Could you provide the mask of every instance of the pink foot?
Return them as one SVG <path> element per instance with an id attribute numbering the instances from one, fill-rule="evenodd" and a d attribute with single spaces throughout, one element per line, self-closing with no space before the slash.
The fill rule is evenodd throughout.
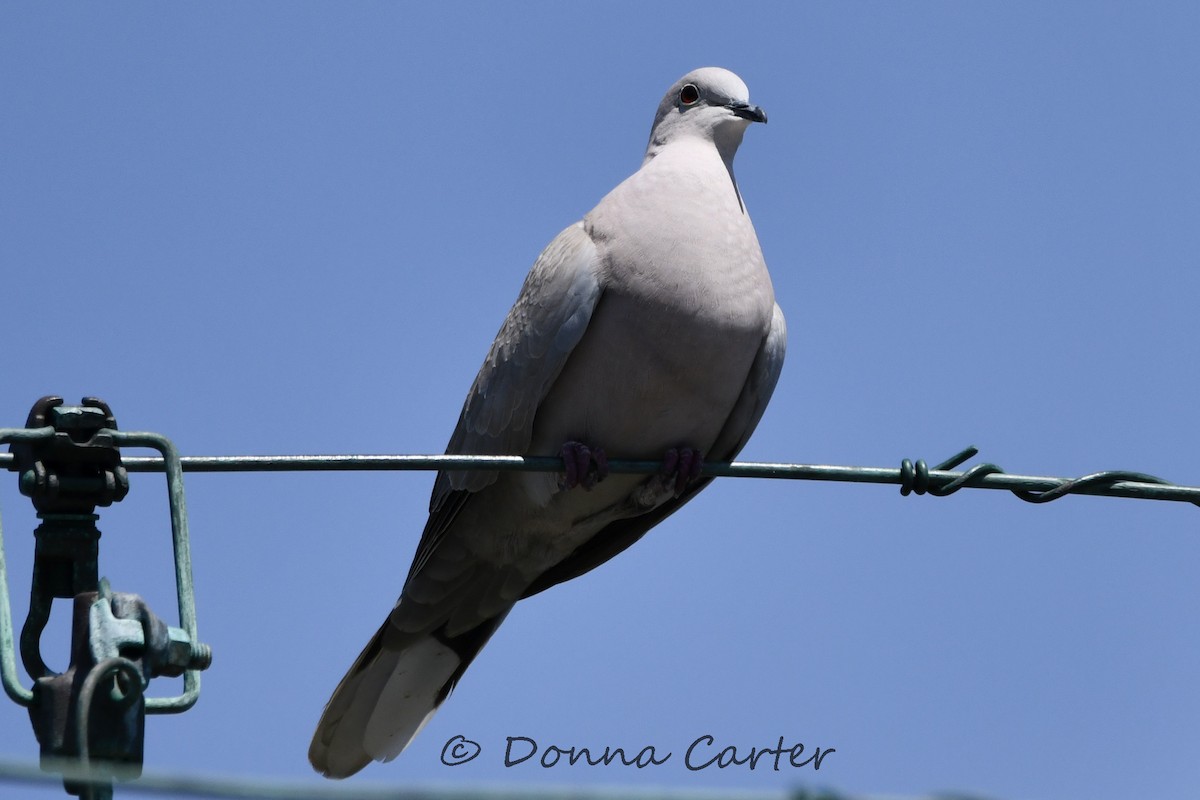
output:
<path id="1" fill-rule="evenodd" d="M 665 486 L 670 487 L 673 479 L 674 485 L 673 492 L 678 497 L 688 485 L 700 476 L 703 465 L 703 454 L 698 450 L 684 447 L 670 449 L 665 453 L 661 475 Z"/>
<path id="2" fill-rule="evenodd" d="M 560 454 L 564 464 L 565 476 L 559 483 L 560 489 L 567 490 L 580 486 L 588 491 L 609 475 L 607 456 L 602 448 L 590 448 L 580 442 L 568 441 L 561 447 Z"/>

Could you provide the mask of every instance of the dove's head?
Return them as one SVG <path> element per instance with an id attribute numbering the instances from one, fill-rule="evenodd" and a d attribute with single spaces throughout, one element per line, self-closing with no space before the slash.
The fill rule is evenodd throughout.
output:
<path id="1" fill-rule="evenodd" d="M 647 159 L 672 142 L 686 138 L 699 137 L 714 143 L 727 163 L 731 162 L 746 129 L 753 122 L 767 122 L 766 114 L 761 108 L 750 103 L 747 85 L 735 74 L 722 68 L 708 67 L 695 70 L 682 77 L 670 88 L 659 105 L 652 129 L 647 154 Z"/>

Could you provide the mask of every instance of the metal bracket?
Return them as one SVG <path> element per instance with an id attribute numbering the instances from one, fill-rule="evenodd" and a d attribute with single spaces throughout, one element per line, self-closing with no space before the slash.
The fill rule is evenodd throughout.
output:
<path id="1" fill-rule="evenodd" d="M 211 663 L 211 650 L 197 638 L 186 512 L 179 455 L 170 441 L 158 434 L 120 432 L 109 406 L 94 398 L 85 398 L 81 406 L 63 406 L 61 397 L 44 397 L 35 404 L 25 429 L 0 429 L 0 444 L 11 443 L 12 470 L 20 472 L 20 490 L 32 499 L 39 516 L 30 608 L 21 637 L 22 660 L 35 682 L 32 692 L 22 687 L 16 674 L 12 621 L 2 535 L 0 529 L 0 677 L 10 698 L 28 708 L 41 748 L 44 768 L 54 769 L 56 761 L 66 758 L 84 762 L 88 779 L 66 779 L 67 791 L 85 797 L 109 797 L 112 777 L 136 777 L 141 771 L 144 713 L 176 713 L 189 709 L 199 697 L 199 672 Z M 98 541 L 95 508 L 119 501 L 129 492 L 128 474 L 121 462 L 120 447 L 146 446 L 160 451 L 166 465 L 181 628 L 168 627 L 135 595 L 111 592 L 105 580 L 98 579 Z M 71 665 L 63 674 L 54 673 L 43 662 L 38 644 L 55 597 L 74 599 Z M 147 681 L 159 675 L 184 677 L 184 693 L 173 697 L 144 697 Z"/>

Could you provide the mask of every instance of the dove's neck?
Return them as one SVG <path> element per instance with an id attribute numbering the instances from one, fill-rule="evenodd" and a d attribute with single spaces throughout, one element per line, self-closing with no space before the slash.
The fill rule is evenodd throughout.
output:
<path id="1" fill-rule="evenodd" d="M 643 168 L 675 143 L 680 144 L 701 142 L 714 148 L 724 165 L 742 211 L 745 212 L 733 167 L 733 160 L 744 134 L 745 126 L 731 126 L 723 134 L 715 136 L 713 140 L 707 140 L 702 137 L 691 137 L 687 139 L 676 137 L 665 140 L 652 137 L 642 163 Z"/>
<path id="2" fill-rule="evenodd" d="M 711 137 L 700 135 L 684 136 L 674 135 L 669 137 L 659 136 L 651 136 L 643 162 L 643 166 L 657 156 L 663 150 L 675 142 L 692 141 L 710 142 L 717 151 L 732 176 L 733 169 L 733 159 L 742 141 L 746 128 L 746 124 L 735 124 L 721 127 L 712 132 Z"/>

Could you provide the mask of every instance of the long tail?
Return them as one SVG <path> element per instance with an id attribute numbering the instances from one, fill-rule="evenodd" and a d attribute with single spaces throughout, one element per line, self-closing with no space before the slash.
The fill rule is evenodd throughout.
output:
<path id="1" fill-rule="evenodd" d="M 373 760 L 390 761 L 398 756 L 426 725 L 506 615 L 506 611 L 453 638 L 445 636 L 442 629 L 423 634 L 402 634 L 385 621 L 335 690 L 325 708 L 309 748 L 309 759 L 314 769 L 328 778 L 345 778 L 357 772 Z"/>

